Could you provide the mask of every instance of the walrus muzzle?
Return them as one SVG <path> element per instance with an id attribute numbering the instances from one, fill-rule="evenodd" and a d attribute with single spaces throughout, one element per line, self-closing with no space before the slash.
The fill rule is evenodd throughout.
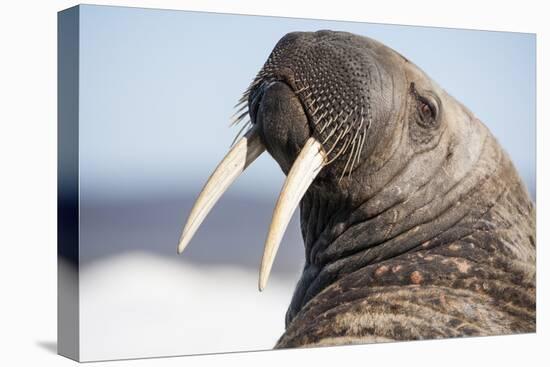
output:
<path id="1" fill-rule="evenodd" d="M 327 156 L 321 144 L 313 137 L 309 137 L 292 166 L 281 191 L 275 207 L 270 227 L 267 236 L 260 268 L 259 281 L 259 290 L 262 291 L 265 287 L 280 243 L 294 211 L 310 185 L 327 161 Z M 192 209 L 181 235 L 177 249 L 178 254 L 182 253 L 206 216 L 222 195 L 248 166 L 265 151 L 265 147 L 261 141 L 255 125 L 231 149 L 214 171 L 200 193 Z"/>

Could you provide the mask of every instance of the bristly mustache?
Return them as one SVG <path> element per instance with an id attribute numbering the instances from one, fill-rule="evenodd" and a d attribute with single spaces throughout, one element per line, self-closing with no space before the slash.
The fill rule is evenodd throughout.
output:
<path id="1" fill-rule="evenodd" d="M 293 90 L 300 101 L 309 121 L 315 136 L 321 143 L 327 154 L 328 159 L 327 166 L 345 155 L 346 162 L 338 180 L 341 181 L 346 174 L 350 177 L 363 151 L 372 121 L 369 95 L 364 103 L 357 103 L 337 110 L 335 102 L 338 97 L 329 94 L 325 89 L 321 89 L 310 83 L 298 74 L 298 78 L 294 78 L 290 81 L 282 80 Z M 271 56 L 244 92 L 235 106 L 236 110 L 231 119 L 231 126 L 237 126 L 244 122 L 233 141 L 232 145 L 250 129 L 254 123 L 251 119 L 249 108 L 250 96 L 263 85 L 281 79 L 275 75 L 272 57 Z"/>
<path id="2" fill-rule="evenodd" d="M 252 120 L 249 112 L 249 99 L 250 95 L 255 88 L 260 85 L 264 82 L 265 74 L 262 69 L 243 93 L 242 95 L 234 107 L 237 111 L 230 117 L 230 127 L 238 126 L 244 121 L 243 125 L 239 130 L 232 142 L 230 146 L 233 146 L 237 140 L 243 136 L 252 126 Z"/>

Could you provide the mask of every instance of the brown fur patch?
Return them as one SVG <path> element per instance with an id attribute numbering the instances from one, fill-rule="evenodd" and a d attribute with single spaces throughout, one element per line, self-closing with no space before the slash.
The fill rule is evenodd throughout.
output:
<path id="1" fill-rule="evenodd" d="M 374 273 L 375 276 L 378 277 L 382 276 L 383 275 L 388 272 L 389 268 L 387 265 L 383 265 L 379 267 L 378 267 Z"/>
<path id="2" fill-rule="evenodd" d="M 411 283 L 418 285 L 422 283 L 423 279 L 423 278 L 422 274 L 418 271 L 415 271 L 411 273 L 410 278 Z"/>

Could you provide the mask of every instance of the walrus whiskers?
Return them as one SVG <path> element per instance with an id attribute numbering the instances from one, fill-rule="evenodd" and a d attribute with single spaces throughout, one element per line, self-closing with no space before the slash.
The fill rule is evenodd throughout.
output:
<path id="1" fill-rule="evenodd" d="M 360 132 L 364 122 L 364 118 L 361 112 L 361 120 L 359 126 L 356 130 L 355 134 L 352 140 L 352 149 L 350 153 L 347 161 L 341 176 L 339 181 L 341 181 L 344 176 L 346 171 L 348 169 L 348 165 L 351 161 L 351 166 L 349 167 L 348 176 L 349 177 L 351 177 L 351 175 L 355 162 L 357 151 L 359 151 L 359 143 L 357 142 L 358 138 Z M 357 144 L 357 150 L 356 147 L 356 142 Z M 361 111 L 362 113 L 362 108 Z"/>
<path id="2" fill-rule="evenodd" d="M 248 104 L 244 104 L 231 116 L 229 125 L 232 126 L 239 124 L 244 118 L 244 117 L 248 115 Z"/>
<path id="3" fill-rule="evenodd" d="M 342 182 L 341 181 L 345 175 L 346 171 L 348 170 L 348 166 L 352 159 L 352 157 L 355 151 L 356 145 L 356 141 L 353 137 L 351 140 L 352 141 L 351 146 L 351 150 L 349 155 L 348 156 L 346 163 L 339 179 L 339 182 Z M 350 168 L 349 174 L 351 174 L 351 170 Z"/>
<path id="4" fill-rule="evenodd" d="M 240 124 L 240 122 L 242 122 L 248 114 L 249 113 L 248 110 L 246 110 L 238 116 L 234 118 L 230 124 L 230 126 L 234 126 Z"/>
<path id="5" fill-rule="evenodd" d="M 239 130 L 235 137 L 231 143 L 230 146 L 233 146 L 238 139 L 241 138 L 242 133 L 252 126 L 252 122 L 249 120 L 247 120 Z M 248 114 L 248 111 L 247 112 Z"/>
<path id="6" fill-rule="evenodd" d="M 335 132 L 339 130 L 339 129 L 349 118 L 353 113 L 353 111 L 347 114 L 346 118 L 331 130 L 331 131 L 326 137 L 323 141 L 322 143 L 325 144 L 327 143 L 329 139 L 333 136 Z M 322 133 L 323 131 L 324 130 L 319 131 Z"/>

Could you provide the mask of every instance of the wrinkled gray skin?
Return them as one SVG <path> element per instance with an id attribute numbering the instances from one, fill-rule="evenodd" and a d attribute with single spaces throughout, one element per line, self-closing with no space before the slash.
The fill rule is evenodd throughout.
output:
<path id="1" fill-rule="evenodd" d="M 300 203 L 301 227 L 305 245 L 305 265 L 286 316 L 286 330 L 277 344 L 277 348 L 528 332 L 535 332 L 535 211 L 524 186 L 509 158 L 485 126 L 465 107 L 449 95 L 416 66 L 398 53 L 374 40 L 343 32 L 320 31 L 313 33 L 289 33 L 279 41 L 248 93 L 250 115 L 267 149 L 286 174 L 306 141 L 311 135 L 321 142 L 331 158 L 344 151 L 335 161 L 323 169 Z M 342 175 L 346 163 L 353 166 Z M 354 151 L 357 160 L 348 162 Z"/>

